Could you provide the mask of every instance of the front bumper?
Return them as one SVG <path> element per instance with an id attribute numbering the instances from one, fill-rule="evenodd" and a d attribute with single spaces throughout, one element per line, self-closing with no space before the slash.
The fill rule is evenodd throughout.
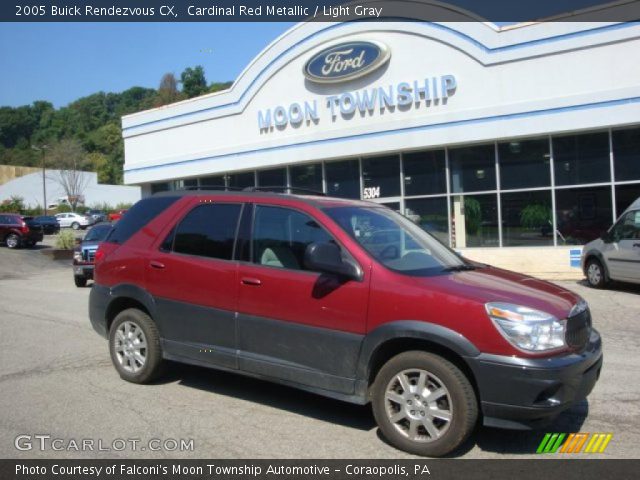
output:
<path id="1" fill-rule="evenodd" d="M 74 276 L 84 277 L 88 279 L 93 279 L 94 273 L 94 264 L 75 264 L 74 262 L 73 266 Z"/>
<path id="2" fill-rule="evenodd" d="M 494 427 L 518 429 L 529 429 L 544 426 L 553 420 L 557 415 L 585 398 L 590 393 L 599 377 L 603 362 L 601 338 L 596 330 L 592 329 L 588 345 L 581 353 L 573 353 L 557 357 L 541 359 L 530 359 L 483 354 L 471 359 L 467 359 L 477 381 L 485 425 Z"/>

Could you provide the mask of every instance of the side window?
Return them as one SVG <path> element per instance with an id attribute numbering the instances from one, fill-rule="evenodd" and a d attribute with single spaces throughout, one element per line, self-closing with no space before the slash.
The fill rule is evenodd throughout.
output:
<path id="1" fill-rule="evenodd" d="M 614 240 L 619 241 L 619 240 L 640 239 L 640 211 L 630 211 L 621 218 L 614 228 L 613 233 Z"/>
<path id="2" fill-rule="evenodd" d="M 188 213 L 176 228 L 172 251 L 179 253 L 228 260 L 232 259 L 236 231 L 241 209 L 241 204 L 204 204 L 196 207 Z"/>
<path id="3" fill-rule="evenodd" d="M 295 270 L 307 270 L 304 266 L 304 256 L 307 246 L 312 243 L 325 243 L 334 241 L 332 237 L 311 217 L 303 213 L 288 208 L 264 206 L 256 206 L 254 221 L 252 252 L 252 261 L 257 264 L 274 267 L 285 268 Z"/>

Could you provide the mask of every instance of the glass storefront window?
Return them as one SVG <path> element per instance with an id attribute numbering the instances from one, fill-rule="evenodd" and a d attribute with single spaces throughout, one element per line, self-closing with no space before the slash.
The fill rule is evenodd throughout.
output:
<path id="1" fill-rule="evenodd" d="M 434 150 L 403 154 L 403 161 L 404 187 L 406 196 L 446 193 L 446 175 L 445 154 L 445 150 Z"/>
<path id="2" fill-rule="evenodd" d="M 152 183 L 151 186 L 151 190 L 152 194 L 165 191 L 169 191 L 170 190 L 170 186 L 168 182 L 163 182 L 159 183 Z"/>
<path id="3" fill-rule="evenodd" d="M 552 208 L 551 191 L 530 191 L 525 192 L 501 193 L 501 202 L 503 246 L 542 246 L 553 245 Z"/>
<path id="4" fill-rule="evenodd" d="M 619 217 L 636 199 L 640 198 L 640 184 L 628 184 L 626 185 L 619 185 L 615 187 L 616 201 L 616 215 Z"/>
<path id="5" fill-rule="evenodd" d="M 488 145 L 476 145 L 468 147 L 455 148 L 449 149 L 449 159 L 451 174 L 451 186 L 452 192 L 457 193 L 479 191 L 488 191 L 496 189 L 495 161 L 495 149 L 493 144 Z"/>
<path id="6" fill-rule="evenodd" d="M 610 163 L 609 140 L 608 132 L 599 132 L 586 134 L 554 137 L 552 138 L 553 146 L 555 185 L 567 185 L 606 182 L 610 181 Z"/>
<path id="7" fill-rule="evenodd" d="M 549 141 L 547 137 L 538 139 L 522 140 L 515 140 L 498 143 L 500 179 L 501 190 L 543 187 L 550 187 L 550 164 Z"/>
<path id="8" fill-rule="evenodd" d="M 401 191 L 400 186 L 400 171 L 399 155 L 380 156 L 378 157 L 362 159 L 362 170 L 364 189 L 372 189 L 370 191 L 373 196 L 369 198 L 400 196 Z"/>
<path id="9" fill-rule="evenodd" d="M 413 221 L 423 229 L 437 238 L 446 245 L 449 245 L 449 236 L 447 202 L 446 197 L 440 198 L 428 198 L 405 200 L 405 216 Z"/>
<path id="10" fill-rule="evenodd" d="M 640 127 L 612 131 L 612 140 L 614 161 L 615 175 L 617 181 L 640 180 Z"/>
<path id="11" fill-rule="evenodd" d="M 327 189 L 327 195 L 344 198 L 360 199 L 360 177 L 359 164 L 358 160 L 345 160 L 347 161 L 329 162 L 325 164 L 325 170 Z"/>
<path id="12" fill-rule="evenodd" d="M 223 175 L 216 176 L 200 177 L 200 186 L 205 188 L 208 187 L 225 187 L 225 179 Z"/>
<path id="13" fill-rule="evenodd" d="M 602 235 L 612 225 L 612 213 L 611 190 L 609 186 L 598 187 L 563 189 L 556 191 L 556 210 L 558 245 L 584 244 Z"/>
<path id="14" fill-rule="evenodd" d="M 316 164 L 294 166 L 290 167 L 290 178 L 291 186 L 294 187 L 314 190 L 319 192 L 323 192 L 322 177 L 322 165 L 318 163 Z"/>
<path id="15" fill-rule="evenodd" d="M 276 169 L 263 170 L 257 172 L 258 178 L 258 185 L 261 186 L 273 187 L 276 186 L 287 186 L 286 172 L 286 168 L 278 168 Z"/>
<path id="16" fill-rule="evenodd" d="M 232 174 L 228 175 L 228 186 L 234 188 L 240 188 L 255 187 L 255 176 L 253 171 L 249 172 L 245 172 Z"/>
<path id="17" fill-rule="evenodd" d="M 454 248 L 479 247 L 494 247 L 499 246 L 497 200 L 497 194 L 485 194 L 483 195 L 469 195 L 463 196 L 457 195 L 452 197 L 452 223 L 454 227 L 452 234 Z"/>
<path id="18" fill-rule="evenodd" d="M 196 188 L 198 185 L 198 180 L 196 179 L 186 179 L 184 180 L 183 181 L 183 188 L 188 189 L 196 189 Z"/>

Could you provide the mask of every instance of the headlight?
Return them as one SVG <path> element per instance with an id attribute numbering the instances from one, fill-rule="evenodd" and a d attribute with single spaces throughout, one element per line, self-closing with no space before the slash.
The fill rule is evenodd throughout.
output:
<path id="1" fill-rule="evenodd" d="M 73 257 L 74 261 L 82 261 L 82 253 L 79 251 L 75 251 Z"/>
<path id="2" fill-rule="evenodd" d="M 512 344 L 522 350 L 530 352 L 537 352 L 553 350 L 565 347 L 566 320 L 559 320 L 554 316 L 545 312 L 518 305 L 496 302 L 492 302 L 485 305 L 488 314 L 504 337 Z"/>

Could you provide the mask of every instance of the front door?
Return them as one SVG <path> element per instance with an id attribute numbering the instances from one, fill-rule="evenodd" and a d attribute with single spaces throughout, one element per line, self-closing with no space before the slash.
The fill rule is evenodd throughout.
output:
<path id="1" fill-rule="evenodd" d="M 336 242 L 332 236 L 310 215 L 294 209 L 270 205 L 255 205 L 249 261 L 240 263 L 239 270 L 240 287 L 238 328 L 239 336 L 239 368 L 255 373 L 345 393 L 352 393 L 358 354 L 366 326 L 366 313 L 369 277 L 362 281 L 346 281 L 335 276 L 312 271 L 304 266 L 304 251 L 310 243 Z M 344 256 L 348 254 L 342 246 Z"/>
<path id="2" fill-rule="evenodd" d="M 609 244 L 605 253 L 605 257 L 610 274 L 613 279 L 625 281 L 640 282 L 640 210 L 628 211 L 616 224 L 610 233 L 614 243 Z"/>
<path id="3" fill-rule="evenodd" d="M 183 217 L 149 258 L 147 264 L 147 288 L 154 297 L 157 307 L 156 318 L 163 340 L 165 350 L 168 354 L 195 360 L 199 363 L 210 363 L 232 368 L 236 367 L 235 311 L 237 304 L 237 262 L 232 259 L 236 232 L 242 208 L 240 203 L 210 203 L 203 198 Z"/>

